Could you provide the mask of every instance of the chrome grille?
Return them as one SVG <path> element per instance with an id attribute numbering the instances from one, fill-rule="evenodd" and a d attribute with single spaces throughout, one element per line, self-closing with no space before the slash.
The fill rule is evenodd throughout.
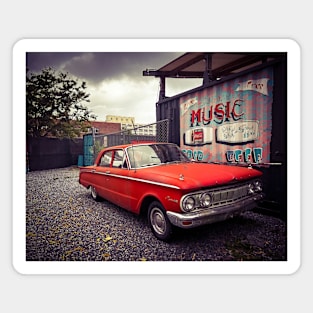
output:
<path id="1" fill-rule="evenodd" d="M 212 206 L 218 206 L 227 203 L 231 203 L 248 196 L 248 185 L 246 184 L 244 185 L 238 186 L 230 188 L 223 190 L 216 190 L 212 192 L 213 197 L 213 201 Z"/>

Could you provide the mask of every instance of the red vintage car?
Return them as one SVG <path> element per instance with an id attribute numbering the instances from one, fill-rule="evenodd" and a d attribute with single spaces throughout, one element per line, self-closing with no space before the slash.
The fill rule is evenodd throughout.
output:
<path id="1" fill-rule="evenodd" d="M 158 239 L 166 241 L 170 239 L 175 227 L 186 228 L 191 228 L 224 220 L 247 210 L 253 209 L 264 196 L 262 191 L 261 172 L 250 167 L 235 166 L 195 162 L 189 159 L 180 149 L 177 145 L 168 143 L 149 143 L 144 144 L 130 144 L 106 148 L 99 152 L 94 165 L 80 168 L 79 183 L 85 187 L 90 188 L 92 198 L 96 200 L 103 198 L 125 209 L 137 214 L 147 214 L 149 224 L 154 234 Z"/>

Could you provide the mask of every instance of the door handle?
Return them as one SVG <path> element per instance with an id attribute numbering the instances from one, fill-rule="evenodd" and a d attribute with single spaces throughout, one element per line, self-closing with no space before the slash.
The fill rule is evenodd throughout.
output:
<path id="1" fill-rule="evenodd" d="M 110 173 L 109 169 L 108 171 L 105 171 L 105 174 L 110 174 Z"/>

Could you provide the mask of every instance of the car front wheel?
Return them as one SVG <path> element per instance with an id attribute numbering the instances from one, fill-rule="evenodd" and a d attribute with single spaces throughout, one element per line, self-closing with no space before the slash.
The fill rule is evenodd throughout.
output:
<path id="1" fill-rule="evenodd" d="M 162 205 L 158 201 L 154 201 L 149 205 L 148 212 L 148 221 L 154 235 L 159 239 L 163 241 L 170 241 L 168 240 L 172 237 L 173 228 L 166 215 L 166 213 Z"/>

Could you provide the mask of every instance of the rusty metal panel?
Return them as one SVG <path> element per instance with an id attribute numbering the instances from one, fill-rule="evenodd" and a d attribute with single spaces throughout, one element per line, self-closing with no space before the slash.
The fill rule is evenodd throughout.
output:
<path id="1" fill-rule="evenodd" d="M 201 161 L 208 161 L 234 163 L 259 163 L 270 162 L 270 147 L 272 132 L 273 77 L 273 70 L 271 66 L 257 71 L 246 74 L 216 85 L 195 91 L 179 98 L 180 114 L 180 139 L 181 147 L 189 157 Z"/>

